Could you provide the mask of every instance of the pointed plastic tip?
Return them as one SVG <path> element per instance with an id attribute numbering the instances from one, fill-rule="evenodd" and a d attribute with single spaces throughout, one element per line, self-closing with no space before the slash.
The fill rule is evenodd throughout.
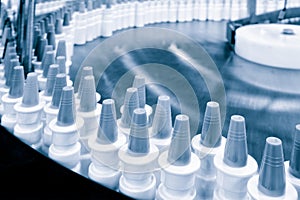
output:
<path id="1" fill-rule="evenodd" d="M 12 98 L 19 98 L 23 96 L 24 88 L 24 70 L 23 66 L 17 66 L 13 68 L 11 82 L 11 86 L 9 92 L 9 97 Z"/>
<path id="2" fill-rule="evenodd" d="M 243 167 L 247 165 L 247 160 L 248 154 L 246 137 L 245 120 L 243 116 L 237 115 L 232 115 L 231 118 L 226 142 L 223 160 L 228 166 L 233 167 Z"/>
<path id="3" fill-rule="evenodd" d="M 62 56 L 66 57 L 66 41 L 64 40 L 59 40 L 57 45 L 56 54 L 56 59 L 58 56 Z"/>
<path id="4" fill-rule="evenodd" d="M 96 108 L 97 101 L 96 100 L 96 93 L 94 76 L 88 75 L 90 76 L 85 76 L 83 82 L 82 91 L 80 99 L 80 106 L 79 108 L 81 112 L 90 112 L 95 110 Z"/>
<path id="5" fill-rule="evenodd" d="M 47 52 L 46 52 L 44 60 L 42 63 L 43 75 L 43 77 L 47 77 L 50 65 L 55 64 L 55 58 L 54 51 L 49 51 Z"/>
<path id="6" fill-rule="evenodd" d="M 170 100 L 169 96 L 163 95 L 162 95 L 158 97 L 158 100 L 154 116 L 152 126 L 152 134 L 155 138 L 159 138 L 162 139 L 170 137 L 172 130 L 172 122 L 171 113 Z"/>
<path id="7" fill-rule="evenodd" d="M 69 126 L 75 123 L 74 108 L 73 100 L 74 90 L 72 86 L 65 86 L 62 90 L 61 98 L 58 115 L 57 118 L 57 125 L 62 126 Z"/>
<path id="8" fill-rule="evenodd" d="M 289 164 L 289 170 L 292 175 L 298 178 L 300 178 L 300 124 L 297 124 L 296 127 L 295 135 L 294 136 L 294 140 L 291 157 Z"/>
<path id="9" fill-rule="evenodd" d="M 24 90 L 24 94 L 22 100 L 22 105 L 26 107 L 31 107 L 35 106 L 39 104 L 38 84 L 37 78 L 37 74 L 35 72 L 31 72 L 27 74 L 27 77 L 25 83 Z"/>
<path id="10" fill-rule="evenodd" d="M 133 113 L 134 110 L 139 107 L 138 91 L 137 88 L 131 87 L 129 88 L 127 88 L 124 100 L 123 107 L 123 112 L 121 118 L 121 120 L 123 127 L 128 128 L 130 127 L 132 117 Z"/>
<path id="11" fill-rule="evenodd" d="M 204 118 L 200 142 L 203 145 L 211 148 L 220 146 L 222 134 L 221 133 L 221 121 L 219 105 L 217 102 L 211 101 L 207 103 Z"/>
<path id="12" fill-rule="evenodd" d="M 189 117 L 186 115 L 181 114 L 176 116 L 175 120 L 173 133 L 171 142 L 168 153 L 168 162 L 173 165 L 180 166 L 184 166 L 188 164 L 189 164 L 191 158 L 190 137 L 190 132 Z"/>
<path id="13" fill-rule="evenodd" d="M 40 39 L 41 35 L 41 30 L 38 28 L 37 27 L 34 31 L 34 36 L 33 45 L 32 45 L 35 50 L 37 43 L 37 41 Z"/>
<path id="14" fill-rule="evenodd" d="M 58 71 L 59 67 L 57 64 L 52 64 L 51 66 L 50 64 L 49 70 L 47 76 L 46 87 L 44 91 L 44 95 L 47 96 L 52 96 L 53 91 L 55 82 L 56 74 L 57 76 L 59 69 Z"/>
<path id="15" fill-rule="evenodd" d="M 97 139 L 99 143 L 104 144 L 110 144 L 116 142 L 118 138 L 118 131 L 116 119 L 116 114 L 115 101 L 112 99 L 105 99 L 102 103 L 102 108 L 100 117 L 100 121 L 97 135 Z"/>
<path id="16" fill-rule="evenodd" d="M 37 42 L 36 52 L 37 60 L 38 61 L 42 61 L 42 60 L 44 56 L 45 47 L 49 44 L 48 43 L 47 39 L 43 38 L 42 37 L 39 42 Z"/>
<path id="17" fill-rule="evenodd" d="M 48 43 L 48 44 L 53 46 L 53 50 L 57 49 L 56 48 L 56 42 L 54 30 L 52 31 L 51 29 L 47 34 L 46 39 L 47 37 Z"/>
<path id="18" fill-rule="evenodd" d="M 62 26 L 62 20 L 59 18 L 57 18 L 55 24 L 55 34 L 62 34 L 63 31 Z"/>
<path id="19" fill-rule="evenodd" d="M 14 58 L 9 60 L 7 60 L 9 61 L 5 63 L 6 65 L 5 69 L 5 73 L 4 75 L 6 79 L 5 84 L 6 86 L 10 87 L 11 85 L 12 76 L 14 67 L 15 67 L 20 65 L 19 60 L 20 59 Z M 13 55 L 12 57 L 14 57 Z"/>
<path id="20" fill-rule="evenodd" d="M 70 14 L 71 13 L 68 12 L 64 13 L 63 24 L 63 26 L 69 26 L 70 24 Z"/>
<path id="21" fill-rule="evenodd" d="M 77 98 L 80 99 L 82 90 L 83 80 L 85 76 L 93 75 L 93 67 L 89 66 L 84 66 L 82 69 L 80 77 L 80 80 L 77 92 L 78 92 Z"/>
<path id="22" fill-rule="evenodd" d="M 132 120 L 130 128 L 130 133 L 129 138 L 128 149 L 132 152 L 145 154 L 143 153 L 148 153 L 150 149 L 149 136 L 147 124 L 147 115 L 145 109 L 141 108 L 136 108 L 133 112 Z"/>
<path id="23" fill-rule="evenodd" d="M 66 85 L 67 87 L 66 74 L 57 74 L 55 80 L 55 81 L 52 97 L 51 107 L 54 108 L 59 108 L 61 97 L 62 90 Z"/>
<path id="24" fill-rule="evenodd" d="M 66 65 L 66 60 L 65 56 L 58 56 L 56 59 L 56 63 L 58 64 L 59 68 L 59 73 L 66 73 L 66 67 L 65 63 Z"/>
<path id="25" fill-rule="evenodd" d="M 132 87 L 134 87 L 138 89 L 139 101 L 139 106 L 140 108 L 144 108 L 145 106 L 146 100 L 145 83 L 145 79 L 144 77 L 140 75 L 136 75 L 134 78 L 134 79 Z"/>
<path id="26" fill-rule="evenodd" d="M 285 192 L 286 181 L 285 174 L 284 159 L 283 154 L 282 143 L 280 139 L 275 137 L 267 137 L 263 156 L 259 173 L 259 178 L 258 189 L 263 193 L 267 195 L 276 197 L 277 196 L 282 196 Z"/>

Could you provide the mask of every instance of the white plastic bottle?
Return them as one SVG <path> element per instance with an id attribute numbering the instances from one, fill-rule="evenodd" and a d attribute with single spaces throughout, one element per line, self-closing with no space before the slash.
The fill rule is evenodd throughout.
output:
<path id="1" fill-rule="evenodd" d="M 39 149 L 41 147 L 42 139 L 43 123 L 41 119 L 42 112 L 43 106 L 44 108 L 45 102 L 40 100 L 38 90 L 37 74 L 35 72 L 31 72 L 27 74 L 24 89 L 24 94 L 21 102 L 19 102 L 14 105 L 14 109 L 17 114 L 17 122 L 14 128 L 14 135 L 21 139 L 23 141 L 30 146 L 35 149 Z"/>
<path id="2" fill-rule="evenodd" d="M 224 153 L 220 151 L 214 158 L 214 165 L 217 169 L 217 176 L 216 180 L 217 184 L 216 188 L 214 192 L 214 200 L 228 200 L 235 199 L 246 200 L 248 199 L 247 190 L 247 183 L 250 178 L 257 173 L 258 167 L 256 161 L 252 156 L 248 155 L 246 133 L 245 120 L 243 116 L 237 115 L 232 115 L 231 118 L 228 132 L 226 142 Z"/>
<path id="3" fill-rule="evenodd" d="M 59 111 L 59 106 L 63 87 L 67 86 L 66 79 L 66 75 L 64 74 L 57 74 L 55 78 L 54 88 L 53 89 L 51 101 L 45 105 L 43 111 L 45 114 L 46 119 L 45 120 L 45 125 L 42 137 L 43 144 L 42 145 L 42 150 L 47 156 L 50 145 L 52 144 L 52 132 L 50 128 L 49 127 L 50 122 L 54 119 L 56 119 Z"/>
<path id="4" fill-rule="evenodd" d="M 119 158 L 118 153 L 119 149 L 126 143 L 126 137 L 118 132 L 116 117 L 115 103 L 113 99 L 105 99 L 102 104 L 102 111 L 100 116 L 99 125 L 97 130 L 97 134 L 89 138 L 88 144 L 91 151 L 91 163 L 88 169 L 88 176 L 93 180 L 113 190 L 117 190 L 119 185 L 119 179 L 121 175 Z"/>
<path id="5" fill-rule="evenodd" d="M 1 125 L 6 128 L 9 132 L 13 133 L 14 126 L 16 125 L 17 120 L 16 116 L 16 112 L 14 108 L 14 105 L 22 100 L 22 98 L 24 90 L 24 70 L 23 66 L 17 66 L 13 68 L 13 70 L 11 80 L 11 85 L 8 93 L 2 96 L 2 100 L 4 111 L 4 113 L 1 119 Z"/>
<path id="6" fill-rule="evenodd" d="M 68 168 L 75 172 L 80 173 L 81 171 L 80 155 L 81 145 L 79 141 L 79 135 L 84 123 L 81 117 L 75 116 L 74 103 L 74 90 L 72 86 L 65 86 L 62 91 L 61 100 L 57 117 L 50 122 L 49 127 L 52 132 L 52 143 L 49 149 L 49 157 L 67 168 Z"/>
<path id="7" fill-rule="evenodd" d="M 190 139 L 190 133 L 189 116 L 180 114 L 182 115 L 177 115 L 174 124 L 174 130 L 172 135 L 172 139 L 169 150 L 162 153 L 159 157 L 158 162 L 160 166 L 161 170 L 161 183 L 157 189 L 156 198 L 158 200 L 165 200 L 172 199 L 181 200 L 179 199 L 191 200 L 196 199 L 195 178 L 195 174 L 198 169 L 199 171 L 200 164 L 200 160 L 195 154 L 191 152 Z"/>
<path id="8" fill-rule="evenodd" d="M 297 200 L 298 198 L 297 191 L 290 182 L 286 181 L 284 161 L 283 151 L 282 147 L 282 143 L 280 139 L 276 137 L 268 137 L 266 140 L 263 156 L 260 167 L 259 174 L 254 176 L 248 181 L 247 185 L 247 189 L 249 196 L 249 200 L 273 200 L 277 199 L 288 200 Z"/>
<path id="9" fill-rule="evenodd" d="M 202 199 L 212 199 L 216 184 L 216 168 L 214 164 L 214 158 L 217 153 L 224 151 L 224 147 L 226 139 L 222 136 L 221 127 L 221 121 L 219 105 L 216 101 L 211 101 L 207 103 L 203 122 L 201 134 L 195 135 L 192 139 L 192 148 L 194 153 L 198 156 L 201 161 L 201 165 L 199 169 L 196 174 L 196 179 L 195 183 L 197 192 L 197 198 Z"/>
<path id="10" fill-rule="evenodd" d="M 156 191 L 156 179 L 153 173 L 155 166 L 155 162 L 159 154 L 158 148 L 154 145 L 150 143 L 149 139 L 149 135 L 147 123 L 147 117 L 145 109 L 141 108 L 138 108 L 133 111 L 132 124 L 131 122 L 130 134 L 128 144 L 122 146 L 118 153 L 119 158 L 122 164 L 122 174 L 119 181 L 119 191 L 122 193 L 135 199 L 154 199 Z"/>

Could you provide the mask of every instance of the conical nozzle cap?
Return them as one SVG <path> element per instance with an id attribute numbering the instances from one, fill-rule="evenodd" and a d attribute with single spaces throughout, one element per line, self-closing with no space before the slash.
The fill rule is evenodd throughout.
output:
<path id="1" fill-rule="evenodd" d="M 169 96 L 163 95 L 162 95 L 158 97 L 158 100 L 154 116 L 152 124 L 152 133 L 153 137 L 162 139 L 167 138 L 171 136 L 172 128 L 172 120 L 171 111 L 170 100 Z"/>
<path id="2" fill-rule="evenodd" d="M 138 108 L 133 111 L 132 121 L 130 127 L 130 132 L 128 145 L 128 149 L 132 152 L 145 154 L 149 152 L 150 148 L 149 135 L 147 123 L 147 116 L 146 112 L 144 108 Z"/>
<path id="3" fill-rule="evenodd" d="M 296 127 L 295 135 L 294 136 L 294 140 L 291 157 L 289 164 L 289 170 L 291 174 L 299 179 L 300 177 L 300 124 L 297 124 Z"/>
<path id="4" fill-rule="evenodd" d="M 56 44 L 55 35 L 54 28 L 53 24 L 49 24 L 48 26 L 48 30 L 46 38 L 47 38 L 48 44 L 53 46 L 53 50 L 57 49 L 56 48 Z"/>
<path id="5" fill-rule="evenodd" d="M 59 67 L 58 71 L 59 69 L 59 73 L 66 73 L 66 60 L 65 56 L 58 56 L 56 59 L 56 63 L 57 63 Z"/>
<path id="6" fill-rule="evenodd" d="M 261 163 L 259 174 L 259 178 L 258 189 L 263 193 L 269 196 L 273 196 L 275 197 L 284 195 L 285 191 L 286 183 L 285 173 L 284 160 L 283 154 L 282 143 L 280 139 L 275 137 L 267 137 L 263 155 L 263 157 Z"/>
<path id="7" fill-rule="evenodd" d="M 35 72 L 31 72 L 27 74 L 27 77 L 25 83 L 24 90 L 24 94 L 22 100 L 22 105 L 26 107 L 31 107 L 35 106 L 39 104 L 39 99 L 38 86 L 37 75 Z"/>
<path id="8" fill-rule="evenodd" d="M 5 55 L 4 62 L 4 66 L 5 78 L 7 78 L 11 75 L 9 74 L 13 67 L 12 66 L 12 60 L 17 59 L 17 53 L 15 52 L 9 52 Z M 12 48 L 11 51 L 13 51 Z"/>
<path id="9" fill-rule="evenodd" d="M 37 43 L 37 48 L 36 46 L 35 54 L 37 57 L 37 61 L 41 62 L 43 58 L 45 53 L 45 48 L 47 44 L 48 46 L 48 41 L 46 39 L 42 38 L 40 38 L 40 39 Z"/>
<path id="10" fill-rule="evenodd" d="M 116 118 L 116 114 L 115 101 L 112 99 L 105 99 L 102 103 L 101 115 L 100 116 L 99 126 L 97 134 L 97 139 L 99 143 L 104 144 L 110 144 L 116 142 L 118 138 L 118 130 Z"/>
<path id="11" fill-rule="evenodd" d="M 52 96 L 51 107 L 54 108 L 59 108 L 61 98 L 62 90 L 66 85 L 67 87 L 66 74 L 57 74 L 55 80 L 55 82 Z"/>
<path id="12" fill-rule="evenodd" d="M 248 150 L 247 149 L 247 140 L 246 135 L 245 120 L 243 116 L 237 115 L 232 115 L 231 118 L 226 142 L 223 160 L 228 166 L 235 167 L 243 167 L 247 165 Z"/>
<path id="13" fill-rule="evenodd" d="M 40 20 L 39 22 L 41 31 L 41 36 L 43 36 L 46 32 L 45 21 L 44 20 Z"/>
<path id="14" fill-rule="evenodd" d="M 48 51 L 47 53 L 46 51 L 45 57 L 42 63 L 43 75 L 43 77 L 47 78 L 45 77 L 47 77 L 50 65 L 55 64 L 55 58 L 54 51 Z"/>
<path id="15" fill-rule="evenodd" d="M 82 68 L 80 79 L 79 85 L 78 87 L 78 91 L 77 91 L 78 93 L 77 98 L 80 99 L 82 91 L 83 81 L 83 80 L 85 76 L 93 75 L 93 67 L 89 66 L 86 66 Z"/>
<path id="16" fill-rule="evenodd" d="M 7 64 L 6 69 L 7 67 L 5 74 L 6 81 L 5 84 L 7 87 L 11 87 L 11 83 L 13 71 L 14 67 L 21 65 L 20 64 L 18 59 L 16 58 L 14 58 L 10 60 L 9 61 Z M 14 57 L 13 55 L 12 57 Z"/>
<path id="17" fill-rule="evenodd" d="M 183 166 L 189 164 L 191 157 L 190 136 L 190 130 L 189 117 L 186 115 L 181 114 L 176 116 L 174 124 L 174 128 L 171 142 L 168 153 L 168 162 L 173 165 L 179 166 Z"/>
<path id="18" fill-rule="evenodd" d="M 207 147 L 216 147 L 220 146 L 222 134 L 221 133 L 221 121 L 219 105 L 217 102 L 211 101 L 207 103 L 204 118 L 200 142 L 203 145 Z"/>
<path id="19" fill-rule="evenodd" d="M 134 87 L 138 89 L 139 105 L 140 108 L 144 108 L 145 107 L 146 97 L 145 80 L 145 78 L 144 77 L 140 75 L 136 75 L 134 79 L 132 87 Z"/>
<path id="20" fill-rule="evenodd" d="M 75 123 L 74 108 L 74 104 L 73 100 L 74 96 L 74 90 L 72 86 L 65 86 L 62 90 L 62 94 L 60 103 L 59 110 L 57 118 L 57 125 L 62 126 L 69 126 Z"/>
<path id="21" fill-rule="evenodd" d="M 70 24 L 70 14 L 71 13 L 68 12 L 64 13 L 63 24 L 63 26 L 69 26 Z"/>
<path id="22" fill-rule="evenodd" d="M 95 110 L 96 108 L 97 101 L 96 100 L 96 93 L 94 76 L 90 76 L 92 75 L 88 76 L 85 76 L 84 80 L 83 78 L 82 94 L 81 92 L 80 105 L 79 110 L 82 112 L 90 112 Z"/>
<path id="23" fill-rule="evenodd" d="M 66 53 L 67 55 L 66 50 L 66 41 L 64 40 L 59 40 L 58 43 L 56 53 L 56 59 L 58 56 L 62 56 L 66 57 L 67 56 Z"/>
<path id="24" fill-rule="evenodd" d="M 9 92 L 9 97 L 12 98 L 19 98 L 23 96 L 24 88 L 24 70 L 23 66 L 17 66 L 13 68 L 12 76 L 11 81 L 11 86 Z"/>
<path id="25" fill-rule="evenodd" d="M 37 45 L 37 41 L 40 40 L 41 36 L 41 30 L 38 28 L 34 30 L 34 34 L 33 45 L 32 45 L 34 49 L 35 49 Z"/>
<path id="26" fill-rule="evenodd" d="M 62 34 L 63 30 L 62 25 L 62 20 L 59 18 L 57 18 L 55 24 L 55 34 Z"/>
<path id="27" fill-rule="evenodd" d="M 49 70 L 47 76 L 46 86 L 44 91 L 44 95 L 47 96 L 52 96 L 53 91 L 55 82 L 56 75 L 58 74 L 58 68 L 59 68 L 57 64 L 52 64 L 51 66 L 50 64 Z"/>
<path id="28" fill-rule="evenodd" d="M 130 87 L 132 88 L 128 88 L 126 91 L 125 97 L 123 105 L 123 112 L 121 118 L 121 125 L 125 128 L 129 128 L 130 126 L 133 113 L 133 112 L 139 105 L 138 92 L 137 88 Z"/>

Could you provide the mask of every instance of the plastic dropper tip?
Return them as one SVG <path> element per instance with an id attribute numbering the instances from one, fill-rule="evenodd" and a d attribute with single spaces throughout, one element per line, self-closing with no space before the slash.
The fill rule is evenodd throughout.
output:
<path id="1" fill-rule="evenodd" d="M 70 24 L 70 19 L 69 14 L 70 16 L 69 12 L 65 12 L 67 13 L 64 13 L 63 24 L 63 26 L 69 26 Z"/>
<path id="2" fill-rule="evenodd" d="M 34 30 L 34 34 L 33 47 L 35 50 L 37 43 L 37 41 L 40 39 L 41 35 L 41 30 L 38 28 Z"/>
<path id="3" fill-rule="evenodd" d="M 134 87 L 138 89 L 139 102 L 139 106 L 140 108 L 144 108 L 145 106 L 146 97 L 145 84 L 145 79 L 144 77 L 140 75 L 136 75 L 134 78 L 133 84 L 132 87 Z"/>
<path id="4" fill-rule="evenodd" d="M 52 96 L 51 107 L 54 108 L 59 108 L 60 102 L 62 91 L 62 90 L 66 85 L 67 87 L 66 76 L 65 74 L 57 74 L 55 80 L 55 82 Z"/>
<path id="5" fill-rule="evenodd" d="M 147 124 L 147 115 L 145 109 L 141 108 L 136 108 L 133 112 L 132 120 L 130 128 L 130 132 L 129 139 L 128 148 L 131 152 L 138 153 L 148 153 L 150 149 L 149 136 Z"/>
<path id="6" fill-rule="evenodd" d="M 183 166 L 188 164 L 189 163 L 191 158 L 190 137 L 190 132 L 189 117 L 186 115 L 181 114 L 176 116 L 174 124 L 174 128 L 171 142 L 168 153 L 168 162 L 173 165 L 179 166 Z"/>
<path id="7" fill-rule="evenodd" d="M 297 124 L 296 127 L 295 135 L 294 136 L 294 140 L 291 157 L 289 164 L 289 170 L 292 175 L 298 178 L 300 178 L 300 124 Z"/>
<path id="8" fill-rule="evenodd" d="M 82 69 L 80 77 L 80 83 L 79 81 L 78 91 L 77 91 L 78 93 L 77 98 L 80 99 L 82 90 L 83 80 L 85 76 L 93 75 L 93 67 L 89 66 L 84 66 Z"/>
<path id="9" fill-rule="evenodd" d="M 58 56 L 62 56 L 66 57 L 66 41 L 64 40 L 59 40 L 58 43 L 56 53 L 56 59 Z"/>
<path id="10" fill-rule="evenodd" d="M 97 135 L 97 139 L 100 143 L 105 144 L 110 144 L 116 142 L 118 138 L 118 131 L 116 119 L 116 114 L 115 101 L 112 99 L 105 99 L 102 103 L 102 108 L 100 117 L 100 121 Z"/>
<path id="11" fill-rule="evenodd" d="M 11 86 L 9 92 L 9 97 L 12 98 L 19 98 L 23 96 L 24 88 L 24 70 L 23 66 L 17 66 L 13 68 L 12 76 L 11 81 Z"/>
<path id="12" fill-rule="evenodd" d="M 35 106 L 39 104 L 38 84 L 37 78 L 37 74 L 35 72 L 31 72 L 27 74 L 27 77 L 25 83 L 24 90 L 24 94 L 22 100 L 22 105 L 26 107 L 31 107 Z"/>
<path id="13" fill-rule="evenodd" d="M 121 118 L 121 122 L 123 126 L 123 127 L 128 128 L 130 127 L 132 117 L 133 113 L 133 112 L 139 105 L 138 92 L 137 88 L 131 87 L 129 88 L 127 88 L 123 105 L 123 112 Z"/>
<path id="14" fill-rule="evenodd" d="M 96 108 L 97 101 L 96 100 L 96 93 L 94 76 L 90 76 L 85 76 L 83 82 L 82 91 L 80 99 L 80 105 L 79 110 L 83 112 L 90 112 L 95 110 Z"/>
<path id="15" fill-rule="evenodd" d="M 284 159 L 283 154 L 282 143 L 280 139 L 275 137 L 267 137 L 263 156 L 259 173 L 259 178 L 258 189 L 263 193 L 269 196 L 273 196 L 275 197 L 284 195 L 285 191 L 286 181 L 285 174 Z"/>
<path id="16" fill-rule="evenodd" d="M 74 108 L 73 95 L 74 90 L 72 86 L 65 86 L 62 90 L 61 98 L 58 115 L 57 118 L 57 124 L 60 126 L 69 126 L 75 123 Z"/>
<path id="17" fill-rule="evenodd" d="M 54 27 L 53 24 L 49 24 L 48 27 L 48 32 L 46 37 L 48 42 L 48 44 L 53 46 L 53 50 L 57 49 L 56 48 L 56 44 L 55 37 Z"/>
<path id="18" fill-rule="evenodd" d="M 43 71 L 43 77 L 47 78 L 45 77 L 47 77 L 50 65 L 55 64 L 55 60 L 54 51 L 49 51 L 47 52 L 46 52 L 44 60 L 42 63 Z"/>
<path id="19" fill-rule="evenodd" d="M 216 147 L 220 146 L 222 134 L 221 133 L 221 121 L 219 105 L 217 102 L 211 101 L 207 103 L 204 118 L 200 142 L 203 145 L 207 147 Z"/>
<path id="20" fill-rule="evenodd" d="M 56 64 L 53 64 L 49 66 L 49 70 L 47 76 L 46 87 L 44 91 L 44 95 L 47 96 L 52 96 L 53 91 L 55 82 L 55 78 L 58 73 L 58 68 L 60 67 Z"/>
<path id="21" fill-rule="evenodd" d="M 58 64 L 59 68 L 59 73 L 66 73 L 66 67 L 65 62 L 66 64 L 66 60 L 65 56 L 58 56 L 56 59 L 56 63 Z"/>
<path id="22" fill-rule="evenodd" d="M 43 58 L 45 53 L 44 50 L 45 50 L 45 46 L 48 45 L 48 41 L 44 38 L 41 38 L 37 43 L 36 51 L 37 61 L 42 61 Z"/>
<path id="23" fill-rule="evenodd" d="M 161 138 L 161 139 L 170 137 L 172 130 L 172 124 L 171 111 L 170 100 L 169 96 L 163 95 L 162 95 L 158 97 L 158 100 L 154 116 L 152 126 L 152 135 L 156 138 Z"/>
<path id="24" fill-rule="evenodd" d="M 55 24 L 55 34 L 62 34 L 62 30 L 63 32 L 62 27 L 62 20 L 58 18 L 57 17 Z"/>
<path id="25" fill-rule="evenodd" d="M 246 137 L 245 120 L 243 116 L 237 115 L 236 115 L 231 116 L 231 117 L 228 134 L 227 137 L 225 148 L 223 161 L 229 166 L 234 167 L 243 167 L 247 165 L 247 160 L 248 154 Z"/>

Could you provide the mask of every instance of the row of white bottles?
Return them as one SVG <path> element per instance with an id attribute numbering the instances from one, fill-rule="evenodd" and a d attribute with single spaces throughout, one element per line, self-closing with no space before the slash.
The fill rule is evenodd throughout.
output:
<path id="1" fill-rule="evenodd" d="M 278 10 L 282 10 L 284 8 L 285 4 L 285 0 L 257 0 L 256 5 L 256 13 L 257 15 Z M 300 2 L 297 0 L 288 0 L 286 6 L 286 8 L 291 8 L 300 7 Z"/>
<path id="2" fill-rule="evenodd" d="M 246 17 L 248 16 L 247 1 L 243 0 L 228 0 L 224 1 L 216 0 L 213 1 L 201 0 L 194 1 L 190 0 L 184 1 L 166 0 L 132 1 L 122 1 L 118 3 L 107 3 L 97 7 L 91 0 L 85 2 L 80 2 L 79 7 L 79 11 L 73 12 L 74 23 L 74 45 L 82 45 L 99 37 L 110 37 L 114 31 L 132 27 L 142 27 L 148 24 L 168 22 L 184 22 L 196 20 L 211 20 L 215 21 L 228 20 L 235 20 Z"/>

